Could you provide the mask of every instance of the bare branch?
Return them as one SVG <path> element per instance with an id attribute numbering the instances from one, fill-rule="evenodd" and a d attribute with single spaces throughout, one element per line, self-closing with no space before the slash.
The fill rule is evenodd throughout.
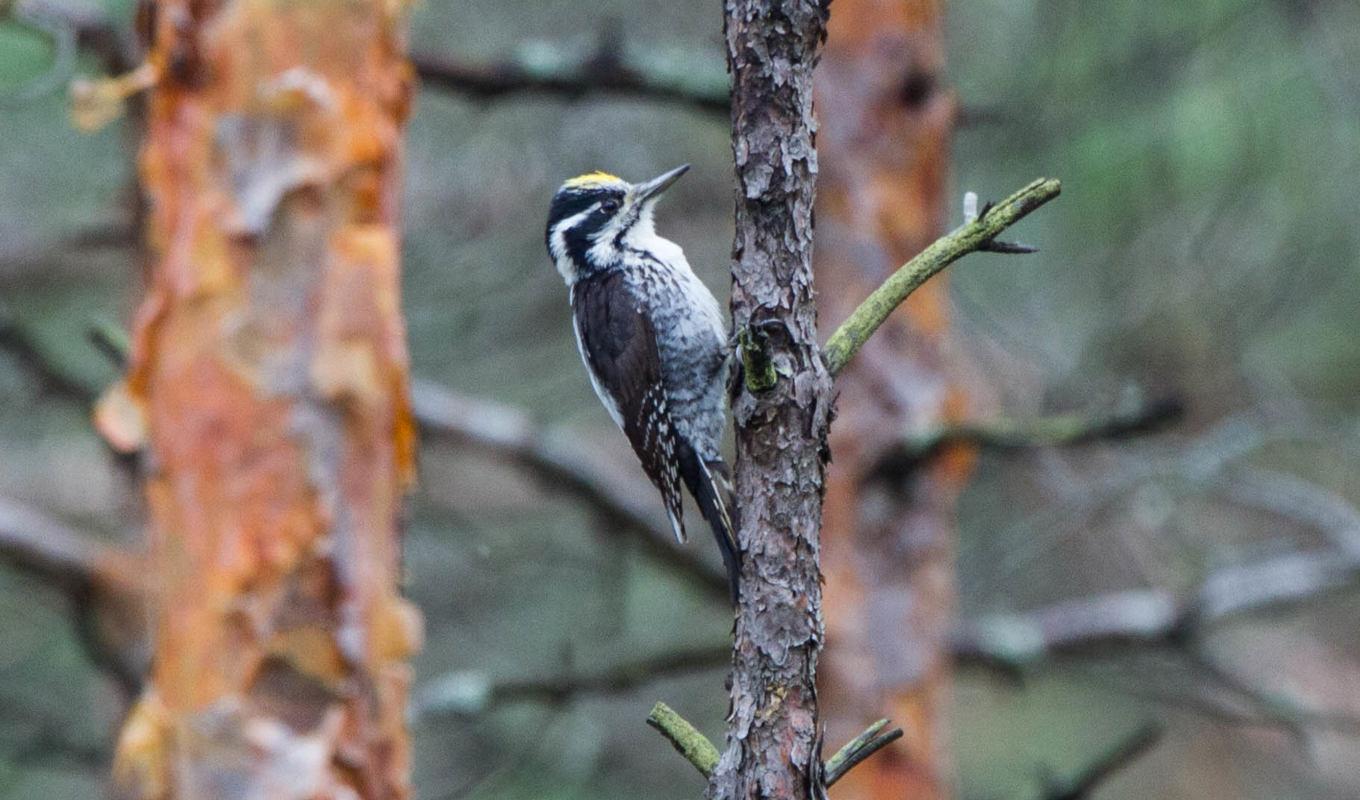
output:
<path id="1" fill-rule="evenodd" d="M 128 334 L 124 329 L 115 323 L 105 320 L 97 320 L 90 325 L 86 333 L 87 339 L 111 364 L 121 370 L 125 369 L 127 364 L 127 357 L 130 346 Z"/>
<path id="2" fill-rule="evenodd" d="M 139 558 L 118 548 L 98 543 L 91 536 L 83 534 L 35 510 L 8 500 L 0 499 L 0 558 L 17 570 L 34 576 L 68 593 L 95 588 L 130 596 L 141 595 Z"/>
<path id="3" fill-rule="evenodd" d="M 1071 446 L 1099 441 L 1113 441 L 1160 431 L 1180 419 L 1184 413 L 1184 405 L 1175 397 L 1102 413 L 1078 412 L 1027 419 L 996 418 L 991 420 L 947 424 L 926 432 L 910 435 L 888 451 L 869 474 L 874 477 L 901 475 L 951 445 L 972 445 L 988 450 L 1018 450 L 1043 447 Z"/>
<path id="4" fill-rule="evenodd" d="M 1277 726 L 1287 730 L 1297 738 L 1304 738 L 1309 731 L 1325 731 L 1360 737 L 1360 717 L 1348 713 L 1309 708 L 1288 694 L 1269 690 L 1258 686 L 1231 671 L 1198 646 L 1189 653 L 1192 663 L 1214 683 L 1235 695 L 1250 706 L 1251 712 L 1240 714 L 1226 708 L 1204 706 L 1204 713 L 1228 724 L 1243 726 Z"/>
<path id="5" fill-rule="evenodd" d="M 129 698 L 137 691 L 145 665 L 146 639 L 141 559 L 135 554 L 115 546 L 98 543 L 92 536 L 77 531 L 38 511 L 0 498 L 0 560 L 60 591 L 69 600 L 73 626 L 80 644 L 91 663 L 119 684 Z"/>
<path id="6" fill-rule="evenodd" d="M 127 72 L 136 66 L 137 61 L 134 44 L 130 36 L 118 27 L 110 17 L 99 7 L 53 2 L 49 0 L 25 0 L 16 4 L 18 12 L 30 18 L 40 19 L 64 28 L 73 37 L 78 48 L 97 57 L 105 71 L 111 74 Z"/>
<path id="7" fill-rule="evenodd" d="M 882 733 L 889 723 L 889 719 L 880 719 L 841 748 L 832 758 L 825 762 L 822 772 L 824 784 L 828 788 L 833 785 L 852 769 L 884 747 L 901 738 L 904 734 L 901 727 Z"/>
<path id="8" fill-rule="evenodd" d="M 80 741 L 72 736 L 68 726 L 57 720 L 50 714 L 7 697 L 2 699 L 4 711 L 0 713 L 0 721 L 4 722 L 4 738 L 0 742 L 3 757 L 11 762 L 28 766 L 81 770 L 93 772 L 107 770 L 112 754 L 105 747 Z"/>
<path id="9" fill-rule="evenodd" d="M 905 299 L 928 279 L 969 253 L 988 249 L 1001 233 L 1033 211 L 1059 195 L 1062 186 L 1056 179 L 1039 179 L 982 213 L 977 220 L 968 222 L 936 241 L 894 273 L 859 306 L 831 337 L 823 349 L 824 359 L 829 373 L 836 374 L 849 362 L 868 338 Z"/>
<path id="10" fill-rule="evenodd" d="M 13 90 L 0 95 L 0 107 L 19 105 L 53 93 L 66 83 L 73 71 L 77 53 L 76 34 L 60 19 L 54 19 L 33 9 L 25 4 L 14 4 L 7 8 L 7 4 L 0 2 L 0 22 L 9 17 L 20 26 L 26 27 L 49 40 L 52 52 L 52 65 L 42 73 Z"/>
<path id="11" fill-rule="evenodd" d="M 596 510 L 611 527 L 636 533 L 649 555 L 687 575 L 716 594 L 727 595 L 727 579 L 723 573 L 700 558 L 697 550 L 676 547 L 668 525 L 660 518 L 661 507 L 650 488 L 640 481 L 624 485 L 608 477 L 609 467 L 574 434 L 539 427 L 523 411 L 485 400 L 463 396 L 430 382 L 414 378 L 411 385 L 415 416 L 425 434 L 497 455 L 537 475 L 553 490 L 576 496 Z"/>
<path id="12" fill-rule="evenodd" d="M 1310 599 L 1342 587 L 1355 586 L 1360 577 L 1360 555 L 1334 548 L 1272 557 L 1255 563 L 1225 568 L 1209 575 L 1191 597 L 1182 599 L 1169 589 L 1153 588 L 1123 591 L 1069 601 L 1026 612 L 988 615 L 961 623 L 953 634 L 954 653 L 961 661 L 1016 671 L 1047 657 L 1114 646 L 1177 645 L 1227 617 L 1268 610 Z"/>
<path id="13" fill-rule="evenodd" d="M 684 649 L 625 662 L 591 674 L 563 675 L 537 679 L 516 679 L 493 682 L 485 674 L 477 672 L 452 673 L 435 679 L 421 689 L 412 705 L 412 713 L 421 719 L 446 715 L 472 715 L 482 713 L 502 703 L 523 702 L 560 703 L 583 695 L 610 694 L 629 691 L 672 676 L 721 667 L 730 659 L 730 645 L 723 643 L 719 645 Z"/>
<path id="14" fill-rule="evenodd" d="M 576 98 L 597 93 L 685 105 L 702 111 L 727 116 L 730 102 L 727 75 L 720 62 L 695 61 L 692 57 L 669 59 L 656 52 L 636 52 L 625 49 L 615 28 L 604 31 L 594 51 L 583 54 L 542 42 L 495 63 L 475 63 L 433 54 L 416 54 L 412 60 L 425 85 L 482 99 L 494 98 L 523 93 L 539 93 Z"/>
<path id="15" fill-rule="evenodd" d="M 60 367 L 19 323 L 0 312 L 0 351 L 8 352 L 25 370 L 37 380 L 43 391 L 88 407 L 93 405 L 98 397 L 98 390 Z"/>
<path id="16" fill-rule="evenodd" d="M 1290 698 L 1266 694 L 1254 688 L 1249 694 L 1235 688 L 1249 707 L 1243 708 L 1183 693 L 1131 688 L 1125 684 L 1110 688 L 1134 698 L 1168 706 L 1172 710 L 1189 712 L 1208 718 L 1221 725 L 1249 729 L 1278 729 L 1298 738 L 1307 732 L 1327 732 L 1352 737 L 1360 737 L 1360 717 L 1344 713 L 1304 708 Z"/>
<path id="17" fill-rule="evenodd" d="M 719 760 L 719 753 L 711 741 L 665 703 L 657 701 L 647 719 L 647 724 L 661 733 L 686 760 L 690 763 L 706 778 L 710 777 Z"/>
<path id="18" fill-rule="evenodd" d="M 1086 765 L 1069 777 L 1061 778 L 1050 776 L 1046 779 L 1043 800 L 1089 800 L 1104 782 L 1145 755 L 1160 741 L 1164 734 L 1163 726 L 1153 723 L 1141 727 L 1100 753 Z"/>

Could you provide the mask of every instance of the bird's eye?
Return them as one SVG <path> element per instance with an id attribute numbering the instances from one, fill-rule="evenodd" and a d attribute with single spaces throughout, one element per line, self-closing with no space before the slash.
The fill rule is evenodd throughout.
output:
<path id="1" fill-rule="evenodd" d="M 612 214 L 618 211 L 620 207 L 620 202 L 616 199 L 611 198 L 602 201 L 601 208 L 605 213 Z"/>

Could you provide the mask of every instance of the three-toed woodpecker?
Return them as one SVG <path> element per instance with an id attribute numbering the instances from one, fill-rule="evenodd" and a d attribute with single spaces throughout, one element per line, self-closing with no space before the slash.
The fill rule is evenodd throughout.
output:
<path id="1" fill-rule="evenodd" d="M 724 486 L 728 472 L 719 450 L 724 427 L 729 348 L 725 321 L 715 298 L 691 270 L 680 247 L 654 232 L 653 210 L 662 193 L 688 170 L 687 164 L 647 182 L 631 184 L 607 173 L 592 173 L 567 180 L 552 199 L 546 231 L 548 251 L 569 289 L 576 340 L 594 389 L 612 418 L 626 435 L 649 478 L 659 488 L 676 537 L 685 542 L 680 485 L 682 480 L 715 534 L 728 574 L 732 598 L 737 598 L 740 561 Z"/>

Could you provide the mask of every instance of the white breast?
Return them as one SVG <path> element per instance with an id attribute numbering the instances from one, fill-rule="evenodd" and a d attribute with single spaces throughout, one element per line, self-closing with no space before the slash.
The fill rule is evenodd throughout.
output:
<path id="1" fill-rule="evenodd" d="M 714 295 L 692 270 L 681 247 L 675 243 L 656 234 L 649 212 L 626 235 L 624 241 L 628 247 L 653 254 L 674 276 L 684 292 L 689 296 L 700 313 L 698 319 L 684 320 L 683 324 L 691 324 L 711 330 L 721 342 L 727 338 L 725 318 Z"/>

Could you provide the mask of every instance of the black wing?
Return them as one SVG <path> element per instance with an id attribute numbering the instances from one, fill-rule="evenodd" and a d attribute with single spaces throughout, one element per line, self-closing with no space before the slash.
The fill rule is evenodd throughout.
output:
<path id="1" fill-rule="evenodd" d="M 669 411 L 654 327 L 640 302 L 619 272 L 584 278 L 572 287 L 574 323 L 579 345 L 596 390 L 627 437 L 647 476 L 660 490 L 677 540 L 685 542 L 678 458 L 679 444 Z"/>

